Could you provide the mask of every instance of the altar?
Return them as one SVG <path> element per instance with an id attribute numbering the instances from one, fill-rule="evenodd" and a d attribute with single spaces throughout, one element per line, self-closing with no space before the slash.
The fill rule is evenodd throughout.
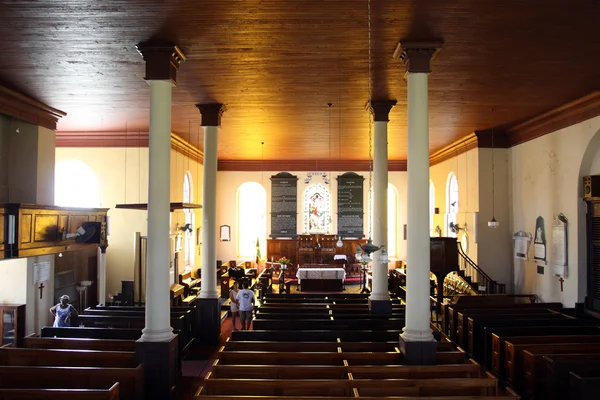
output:
<path id="1" fill-rule="evenodd" d="M 344 282 L 346 275 L 344 268 L 304 268 L 302 267 L 297 270 L 296 276 L 302 291 L 342 291 L 344 288 Z"/>

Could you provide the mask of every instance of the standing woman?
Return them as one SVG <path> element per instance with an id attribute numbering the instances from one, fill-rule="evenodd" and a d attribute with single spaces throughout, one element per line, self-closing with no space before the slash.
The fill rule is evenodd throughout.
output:
<path id="1" fill-rule="evenodd" d="M 64 295 L 60 297 L 60 303 L 52 307 L 50 311 L 54 317 L 53 327 L 71 327 L 71 316 L 77 317 L 78 313 L 76 309 L 71 305 L 69 303 L 70 299 L 68 295 Z"/>
<path id="2" fill-rule="evenodd" d="M 232 317 L 232 323 L 234 332 L 235 331 L 237 331 L 236 325 L 236 321 L 238 314 L 238 301 L 236 298 L 237 294 L 239 290 L 238 282 L 234 282 L 233 286 L 230 290 L 229 294 L 230 304 L 230 309 Z"/>

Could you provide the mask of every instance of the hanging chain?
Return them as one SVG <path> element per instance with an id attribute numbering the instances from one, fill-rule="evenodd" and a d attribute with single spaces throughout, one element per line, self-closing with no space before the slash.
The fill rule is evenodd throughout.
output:
<path id="1" fill-rule="evenodd" d="M 372 229 L 374 221 L 372 216 L 373 210 L 372 200 L 373 196 L 372 179 L 373 162 L 372 151 L 372 136 L 373 114 L 371 109 L 369 109 L 369 183 L 369 195 L 368 204 L 370 216 L 369 233 L 369 238 L 372 238 Z M 368 71 L 368 101 L 371 102 L 372 98 L 371 69 L 371 1 L 368 0 Z"/>
<path id="2" fill-rule="evenodd" d="M 492 128 L 492 202 L 493 218 L 495 218 L 495 163 L 494 156 L 495 152 L 494 147 L 494 128 Z"/>

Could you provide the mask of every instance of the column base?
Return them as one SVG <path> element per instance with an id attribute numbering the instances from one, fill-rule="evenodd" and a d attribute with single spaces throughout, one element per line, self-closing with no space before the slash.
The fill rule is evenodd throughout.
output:
<path id="1" fill-rule="evenodd" d="M 402 335 L 400 335 L 399 342 L 399 347 L 404 358 L 403 363 L 409 365 L 437 365 L 437 342 L 433 341 L 408 341 L 404 339 Z"/>
<path id="2" fill-rule="evenodd" d="M 196 338 L 202 345 L 214 345 L 219 343 L 221 323 L 221 306 L 218 298 L 196 298 L 196 310 L 197 316 L 196 320 L 199 324 L 199 327 Z"/>
<path id="3" fill-rule="evenodd" d="M 135 346 L 136 362 L 144 364 L 144 399 L 177 399 L 179 379 L 181 372 L 178 345 L 178 336 L 174 334 L 169 341 L 157 342 L 152 342 L 137 340 Z"/>
<path id="4" fill-rule="evenodd" d="M 392 301 L 388 299 L 386 300 L 376 300 L 369 298 L 369 309 L 372 314 L 391 314 L 392 312 Z"/>

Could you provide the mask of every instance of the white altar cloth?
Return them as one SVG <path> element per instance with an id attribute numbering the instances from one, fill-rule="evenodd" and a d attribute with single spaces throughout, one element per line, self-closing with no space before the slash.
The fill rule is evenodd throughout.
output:
<path id="1" fill-rule="evenodd" d="M 322 279 L 341 280 L 345 280 L 346 274 L 345 270 L 342 268 L 298 268 L 296 276 L 298 279 L 298 284 L 301 284 L 301 279 Z"/>

